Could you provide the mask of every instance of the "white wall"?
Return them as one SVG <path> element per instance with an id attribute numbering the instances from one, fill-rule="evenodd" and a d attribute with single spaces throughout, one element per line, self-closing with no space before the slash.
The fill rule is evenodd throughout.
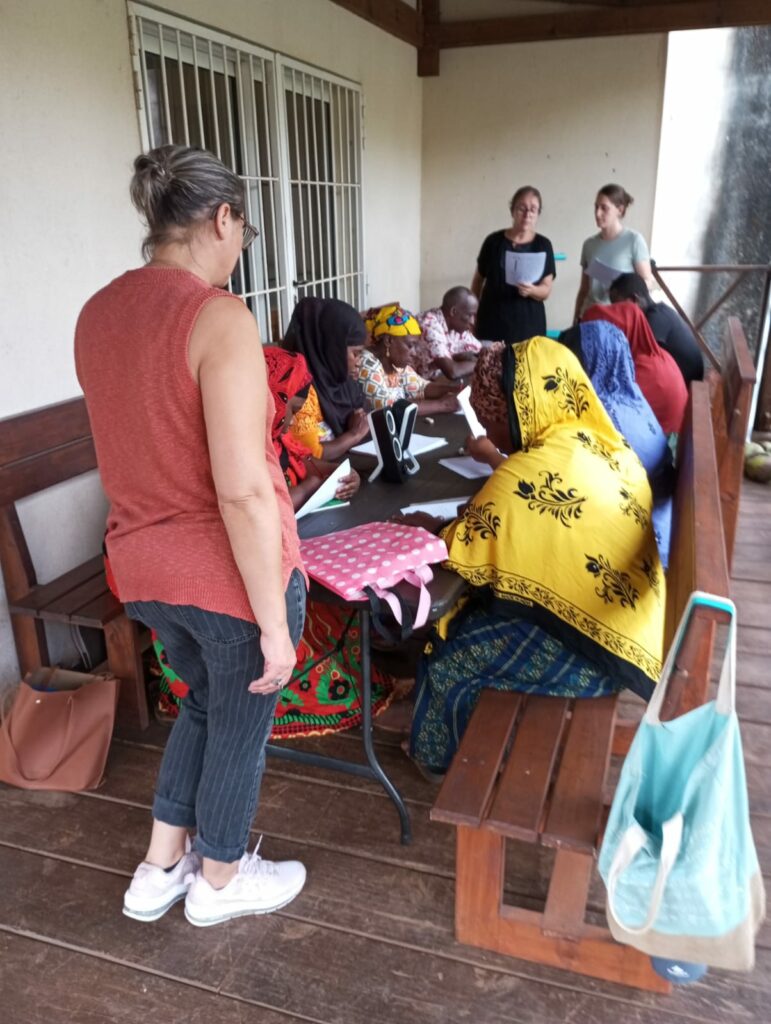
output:
<path id="1" fill-rule="evenodd" d="M 424 307 L 437 304 L 448 286 L 470 282 L 481 241 L 489 232 L 509 225 L 508 203 L 517 186 L 530 183 L 542 190 L 544 209 L 538 228 L 568 260 L 557 264 L 557 280 L 547 307 L 548 327 L 558 329 L 570 323 L 580 274 L 579 260 L 582 241 L 594 232 L 593 203 L 597 189 L 609 181 L 619 181 L 636 198 L 626 222 L 650 238 L 665 68 L 666 36 L 645 37 L 560 41 L 442 51 L 440 77 L 424 80 L 424 99 L 421 303 Z"/>
<path id="2" fill-rule="evenodd" d="M 88 0 L 0 0 L 0 62 L 4 87 L 0 92 L 0 220 L 4 227 L 0 256 L 3 308 L 0 325 L 0 417 L 59 401 L 79 393 L 72 357 L 72 339 L 77 313 L 88 295 L 130 265 L 137 265 L 140 227 L 127 200 L 126 187 L 138 140 L 123 3 Z M 98 480 L 94 474 L 22 502 L 20 512 L 39 580 L 44 582 L 98 552 L 106 508 Z M 0 580 L 0 686 L 11 682 L 19 672 Z M 74 651 L 66 628 L 49 629 L 51 660 L 68 659 Z"/>
<path id="3" fill-rule="evenodd" d="M 730 76 L 731 44 L 736 29 L 709 29 L 673 33 L 670 37 L 662 125 L 653 237 L 658 262 L 662 265 L 697 265 L 703 262 L 704 230 L 709 220 L 717 190 L 715 182 L 721 173 L 717 158 L 728 127 L 726 120 L 731 92 Z M 693 317 L 701 275 L 693 272 L 664 275 L 686 312 Z M 692 102 L 695 95 L 699 97 L 699 103 Z"/>
<path id="4" fill-rule="evenodd" d="M 0 261 L 4 305 L 0 325 L 0 418 L 78 394 L 72 358 L 72 339 L 76 316 L 86 297 L 123 270 L 138 264 L 141 229 L 126 195 L 132 161 L 140 146 L 130 64 L 125 0 L 0 0 L 0 63 L 4 88 L 0 92 L 0 216 L 4 237 Z M 417 304 L 420 266 L 421 92 L 414 49 L 325 0 L 170 0 L 155 5 L 362 83 L 365 103 L 364 205 L 365 263 L 372 301 L 398 296 L 407 304 Z M 97 480 L 91 478 L 63 485 L 24 503 L 21 511 L 38 577 L 43 583 L 98 551 L 106 511 Z M 0 688 L 13 680 L 18 672 L 4 596 L 0 589 Z M 52 631 L 52 659 L 65 659 L 74 652 L 66 631 Z"/>

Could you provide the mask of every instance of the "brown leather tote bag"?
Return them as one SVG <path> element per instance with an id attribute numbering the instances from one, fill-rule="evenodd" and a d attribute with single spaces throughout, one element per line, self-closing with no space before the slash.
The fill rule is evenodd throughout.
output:
<path id="1" fill-rule="evenodd" d="M 78 792 L 96 788 L 102 779 L 114 723 L 119 683 L 115 677 L 91 675 L 46 668 L 30 673 L 20 685 L 8 713 L 4 715 L 0 727 L 0 780 L 22 788 Z"/>

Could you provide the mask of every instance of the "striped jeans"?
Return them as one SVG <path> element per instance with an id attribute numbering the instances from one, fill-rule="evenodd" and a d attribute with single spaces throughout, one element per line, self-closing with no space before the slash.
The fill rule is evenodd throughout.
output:
<path id="1" fill-rule="evenodd" d="M 172 669 L 191 687 L 168 739 L 157 780 L 153 811 L 154 818 L 168 824 L 197 830 L 194 847 L 202 856 L 226 863 L 238 860 L 244 853 L 258 801 L 260 785 L 265 765 L 265 746 L 270 734 L 278 695 L 250 694 L 247 685 L 263 673 L 259 626 L 251 622 L 187 605 L 179 606 L 156 602 L 136 602 L 125 605 L 127 614 L 155 630 L 164 645 Z M 289 629 L 293 643 L 299 643 L 305 617 L 306 589 L 301 572 L 294 570 L 285 594 Z"/>

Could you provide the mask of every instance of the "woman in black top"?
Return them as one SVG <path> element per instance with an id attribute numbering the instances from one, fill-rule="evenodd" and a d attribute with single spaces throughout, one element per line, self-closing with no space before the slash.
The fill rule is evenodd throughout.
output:
<path id="1" fill-rule="evenodd" d="M 516 191 L 511 201 L 512 227 L 492 233 L 484 240 L 478 258 L 471 289 L 479 300 L 476 334 L 480 339 L 502 341 L 514 343 L 545 334 L 546 325 L 544 302 L 549 296 L 556 273 L 553 250 L 550 240 L 534 231 L 542 206 L 540 191 L 531 186 L 524 186 Z M 535 283 L 506 284 L 506 253 L 545 253 L 545 262 L 542 274 Z"/>

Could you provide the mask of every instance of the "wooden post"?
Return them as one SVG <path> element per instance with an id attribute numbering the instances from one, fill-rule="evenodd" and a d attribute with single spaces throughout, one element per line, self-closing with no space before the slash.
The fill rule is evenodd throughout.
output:
<path id="1" fill-rule="evenodd" d="M 9 605 L 26 593 L 38 582 L 14 504 L 1 507 L 0 506 L 0 565 L 6 588 L 6 597 Z M 50 662 L 44 623 L 31 616 L 9 613 L 21 675 Z"/>
<path id="2" fill-rule="evenodd" d="M 487 829 L 458 826 L 457 832 L 455 928 L 457 941 L 490 949 L 490 925 L 500 916 L 504 879 L 505 857 L 505 840 L 503 836 Z"/>

